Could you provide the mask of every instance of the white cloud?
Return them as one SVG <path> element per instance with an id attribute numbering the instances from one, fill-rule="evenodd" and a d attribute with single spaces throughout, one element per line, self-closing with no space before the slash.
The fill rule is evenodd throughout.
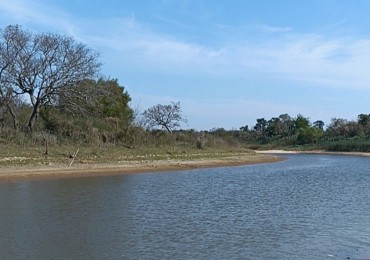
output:
<path id="1" fill-rule="evenodd" d="M 41 30 L 51 32 L 59 32 L 67 34 L 74 37 L 78 40 L 82 40 L 79 36 L 78 27 L 75 23 L 78 22 L 78 18 L 72 17 L 61 9 L 47 4 L 46 2 L 32 1 L 32 2 L 25 0 L 14 0 L 10 1 L 6 0 L 0 0 L 0 10 L 2 18 L 0 18 L 0 22 L 5 26 L 12 24 L 20 24 L 26 29 Z"/>
<path id="2" fill-rule="evenodd" d="M 267 76 L 279 79 L 299 81 L 330 87 L 341 87 L 370 89 L 370 75 L 367 71 L 370 61 L 370 39 L 340 38 L 328 39 L 321 35 L 296 33 L 289 27 L 274 27 L 266 25 L 256 25 L 253 30 L 261 30 L 264 35 L 261 41 L 248 41 L 248 34 L 244 41 L 234 42 L 227 42 L 222 46 L 217 48 L 177 39 L 175 35 L 171 35 L 161 32 L 157 32 L 151 28 L 138 22 L 135 17 L 113 18 L 102 20 L 82 20 L 76 17 L 70 17 L 61 10 L 41 3 L 34 2 L 31 6 L 24 0 L 10 1 L 0 0 L 0 10 L 4 13 L 18 21 L 36 23 L 69 34 L 86 43 L 102 49 L 109 56 L 147 70 L 189 74 L 196 73 L 207 73 L 224 77 L 245 77 L 246 72 L 255 71 L 263 73 Z"/>
<path id="3" fill-rule="evenodd" d="M 366 70 L 370 63 L 370 39 L 353 39 L 349 38 L 327 39 L 319 35 L 304 35 L 285 33 L 279 40 L 267 39 L 260 44 L 242 43 L 229 43 L 219 49 L 179 40 L 170 36 L 152 32 L 137 26 L 133 29 L 128 26 L 121 29 L 124 33 L 105 35 L 100 35 L 100 43 L 108 47 L 113 47 L 117 54 L 123 57 L 129 57 L 134 64 L 137 60 L 139 65 L 155 70 L 189 73 L 203 73 L 216 74 L 220 76 L 243 76 L 245 72 L 256 71 L 264 73 L 268 76 L 285 80 L 297 80 L 328 87 L 369 88 L 370 75 Z"/>
<path id="4" fill-rule="evenodd" d="M 258 24 L 260 25 L 256 25 L 248 26 L 247 29 L 249 29 L 253 31 L 258 31 L 266 33 L 284 33 L 293 32 L 293 28 L 289 27 L 280 27 L 272 26 L 264 24 Z"/>

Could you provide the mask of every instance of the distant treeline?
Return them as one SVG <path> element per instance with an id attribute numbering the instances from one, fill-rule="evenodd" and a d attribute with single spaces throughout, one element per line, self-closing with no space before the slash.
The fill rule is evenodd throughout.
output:
<path id="1" fill-rule="evenodd" d="M 147 147 L 170 147 L 184 149 L 205 149 L 209 148 L 224 149 L 242 148 L 259 149 L 317 149 L 331 151 L 355 151 L 370 152 L 370 114 L 360 114 L 355 122 L 340 118 L 333 118 L 327 126 L 322 120 L 312 121 L 300 114 L 295 117 L 284 114 L 270 119 L 260 118 L 256 120 L 256 124 L 252 127 L 244 126 L 237 130 L 226 130 L 222 128 L 215 128 L 208 131 L 183 130 L 169 129 L 159 124 L 148 124 L 145 115 L 154 111 L 162 117 L 165 110 L 172 115 L 180 112 L 179 103 L 172 103 L 172 105 L 158 105 L 140 114 L 136 112 L 127 105 L 131 97 L 118 85 L 117 80 L 105 80 L 101 79 L 96 81 L 90 80 L 74 86 L 74 93 L 90 93 L 83 96 L 68 96 L 68 101 L 64 101 L 63 94 L 56 105 L 44 107 L 40 110 L 32 132 L 27 127 L 27 116 L 32 107 L 26 102 L 16 102 L 11 106 L 18 116 L 16 124 L 6 107 L 0 105 L 0 144 L 13 144 L 22 146 L 35 145 L 44 145 L 47 141 L 49 145 L 68 144 L 90 146 L 120 146 L 128 148 Z M 171 121 L 175 118 L 166 118 Z"/>
<path id="2" fill-rule="evenodd" d="M 300 149 L 322 149 L 330 151 L 370 151 L 370 114 L 359 114 L 356 121 L 347 120 L 342 118 L 333 118 L 330 123 L 326 126 L 324 122 L 320 120 L 310 122 L 309 118 L 305 117 L 300 114 L 293 118 L 286 113 L 268 120 L 264 118 L 257 119 L 257 124 L 250 129 L 247 126 L 241 127 L 239 133 L 235 134 L 248 143 L 254 143 L 256 147 L 291 148 L 297 147 Z"/>

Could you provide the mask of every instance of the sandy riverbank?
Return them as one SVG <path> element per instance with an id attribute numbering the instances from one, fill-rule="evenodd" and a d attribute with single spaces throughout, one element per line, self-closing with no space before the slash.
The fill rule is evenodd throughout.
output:
<path id="1" fill-rule="evenodd" d="M 285 159 L 277 156 L 266 154 L 256 154 L 250 155 L 240 155 L 236 156 L 212 159 L 182 160 L 176 160 L 130 161 L 125 163 L 115 164 L 77 164 L 71 167 L 64 165 L 52 165 L 32 167 L 6 167 L 0 168 L 0 181 L 7 181 L 31 179 L 67 178 L 90 176 L 103 176 L 124 174 L 145 173 L 154 172 L 175 171 L 202 168 L 224 167 L 231 166 L 237 166 L 262 163 L 271 163 L 280 161 Z"/>
<path id="2" fill-rule="evenodd" d="M 276 155 L 283 154 L 319 154 L 334 155 L 338 155 L 357 156 L 363 156 L 370 157 L 370 153 L 364 152 L 332 152 L 320 150 L 308 151 L 298 151 L 280 150 L 263 150 L 259 151 L 256 151 L 256 153 L 261 154 L 278 154 Z"/>

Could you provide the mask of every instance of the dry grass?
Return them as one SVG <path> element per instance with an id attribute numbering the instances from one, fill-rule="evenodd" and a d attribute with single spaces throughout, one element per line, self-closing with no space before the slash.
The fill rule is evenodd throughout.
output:
<path id="1" fill-rule="evenodd" d="M 30 146 L 26 147 L 6 145 L 1 147 L 0 154 L 0 167 L 30 166 L 57 165 L 69 165 L 78 149 L 78 153 L 74 161 L 74 165 L 83 164 L 121 164 L 125 162 L 140 161 L 184 160 L 185 161 L 209 159 L 218 159 L 249 155 L 256 156 L 253 151 L 245 149 L 196 149 L 165 147 L 136 148 L 132 149 L 123 147 L 90 147 L 62 146 L 54 145 L 49 147 L 48 155 L 45 155 L 45 148 L 38 146 Z"/>

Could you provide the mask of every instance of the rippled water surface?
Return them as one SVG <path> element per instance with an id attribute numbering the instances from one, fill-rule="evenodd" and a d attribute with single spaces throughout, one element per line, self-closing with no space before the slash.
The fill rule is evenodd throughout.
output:
<path id="1" fill-rule="evenodd" d="M 370 158 L 316 155 L 289 155 L 286 161 L 272 164 L 175 172 L 104 177 L 34 181 L 0 182 L 0 259 L 370 259 Z"/>

